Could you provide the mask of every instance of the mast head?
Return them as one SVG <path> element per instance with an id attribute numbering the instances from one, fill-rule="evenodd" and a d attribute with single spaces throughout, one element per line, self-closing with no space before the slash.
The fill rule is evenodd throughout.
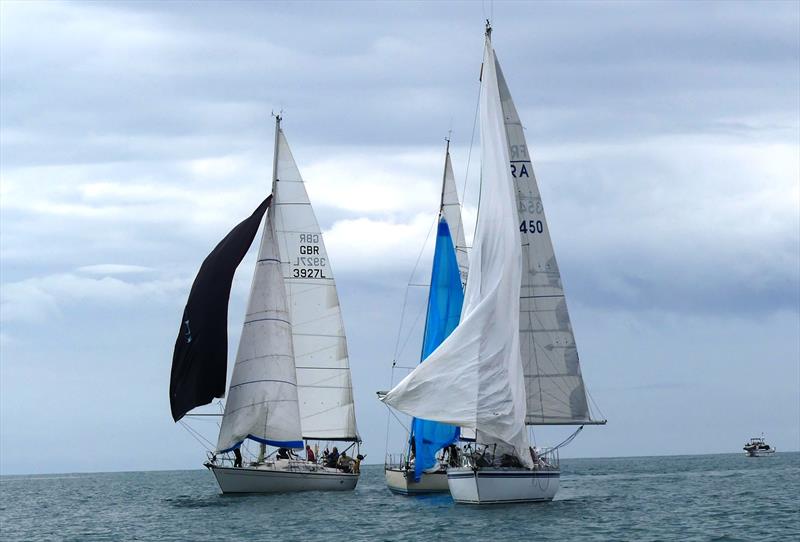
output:
<path id="1" fill-rule="evenodd" d="M 486 23 L 485 34 L 487 40 L 490 40 L 491 38 L 492 29 L 491 24 L 489 19 L 486 19 Z"/>

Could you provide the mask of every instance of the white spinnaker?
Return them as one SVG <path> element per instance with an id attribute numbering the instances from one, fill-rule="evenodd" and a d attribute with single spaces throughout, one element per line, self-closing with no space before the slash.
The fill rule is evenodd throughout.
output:
<path id="1" fill-rule="evenodd" d="M 521 232 L 522 254 L 522 278 L 520 294 L 520 342 L 527 394 L 527 424 L 579 424 L 591 421 L 589 409 L 561 279 L 537 183 L 528 151 L 522 125 L 498 61 L 495 55 L 495 63 L 509 149 L 509 159 L 516 189 L 516 200 L 519 217 L 516 228 Z"/>
<path id="2" fill-rule="evenodd" d="M 283 277 L 273 225 L 273 208 L 268 211 L 264 227 L 245 318 L 220 430 L 217 451 L 230 449 L 249 436 L 278 445 L 282 443 L 301 442 L 302 438 L 291 330 Z"/>
<path id="3" fill-rule="evenodd" d="M 301 176 L 282 130 L 278 134 L 276 177 L 272 206 L 275 212 L 276 233 L 279 245 L 290 309 L 301 421 L 304 438 L 326 440 L 358 440 L 346 340 L 337 291 L 320 229 L 310 202 Z"/>
<path id="4" fill-rule="evenodd" d="M 449 142 L 446 156 L 443 180 L 442 200 L 441 204 L 442 208 L 442 214 L 446 221 L 450 230 L 456 253 L 456 257 L 461 277 L 462 287 L 466 285 L 468 273 L 469 262 L 461 213 L 461 206 L 459 200 L 449 152 Z"/>
<path id="5" fill-rule="evenodd" d="M 469 276 L 460 324 L 431 355 L 386 395 L 383 400 L 395 408 L 412 416 L 477 429 L 482 443 L 513 445 L 520 460 L 530 467 L 529 443 L 525 423 L 525 392 L 519 346 L 519 291 L 521 268 L 521 253 L 514 190 L 508 166 L 508 149 L 494 66 L 491 42 L 487 39 L 485 51 L 481 94 L 482 190 L 476 231 L 470 258 Z"/>

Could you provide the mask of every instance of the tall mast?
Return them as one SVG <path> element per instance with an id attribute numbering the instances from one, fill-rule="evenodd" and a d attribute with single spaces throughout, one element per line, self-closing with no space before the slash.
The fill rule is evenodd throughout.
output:
<path id="1" fill-rule="evenodd" d="M 273 161 L 272 182 L 272 189 L 273 195 L 275 192 L 275 184 L 277 180 L 278 155 L 279 143 L 280 125 L 282 118 L 280 113 L 275 115 L 275 126 L 274 149 Z"/>

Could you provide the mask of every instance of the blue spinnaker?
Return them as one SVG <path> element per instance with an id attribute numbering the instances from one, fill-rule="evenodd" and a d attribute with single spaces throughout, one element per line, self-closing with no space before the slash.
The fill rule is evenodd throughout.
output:
<path id="1" fill-rule="evenodd" d="M 456 327 L 459 323 L 464 296 L 455 249 L 447 222 L 442 217 L 438 225 L 427 311 L 426 325 L 423 343 L 421 362 L 425 360 L 444 340 Z M 414 418 L 412 424 L 412 436 L 415 452 L 415 461 L 414 480 L 419 481 L 424 470 L 429 469 L 436 464 L 436 453 L 443 448 L 455 442 L 458 438 L 460 429 L 456 426 L 428 420 Z"/>

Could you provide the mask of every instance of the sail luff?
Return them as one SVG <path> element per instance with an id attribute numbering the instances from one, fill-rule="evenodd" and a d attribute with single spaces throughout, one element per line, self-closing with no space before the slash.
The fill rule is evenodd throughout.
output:
<path id="1" fill-rule="evenodd" d="M 577 425 L 592 422 L 561 278 L 550 235 L 541 196 L 535 176 L 522 125 L 499 63 L 495 54 L 494 58 L 509 150 L 509 165 L 516 189 L 516 199 L 521 240 L 523 268 L 520 295 L 520 345 L 525 377 L 527 400 L 526 423 L 530 425 L 548 424 Z"/>
<path id="2" fill-rule="evenodd" d="M 325 440 L 360 440 L 356 424 L 346 340 L 336 286 L 321 231 L 283 130 L 279 128 L 275 188 L 275 225 L 293 330 L 293 343 L 297 377 L 299 404 L 303 438 Z"/>

